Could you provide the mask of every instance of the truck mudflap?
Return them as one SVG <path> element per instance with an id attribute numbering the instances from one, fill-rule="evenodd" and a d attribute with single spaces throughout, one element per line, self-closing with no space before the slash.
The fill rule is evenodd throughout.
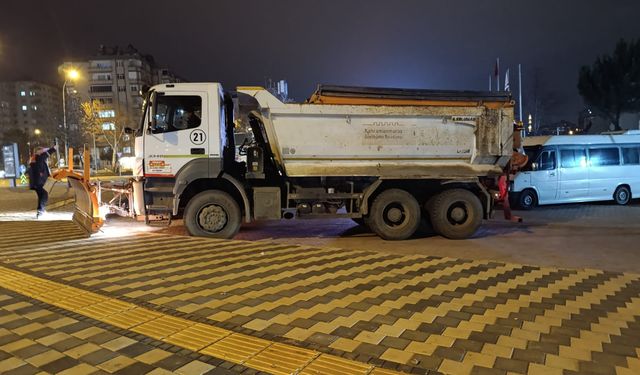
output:
<path id="1" fill-rule="evenodd" d="M 69 148 L 70 162 L 68 168 L 57 170 L 52 173 L 52 178 L 59 180 L 66 179 L 73 191 L 75 196 L 75 209 L 72 219 L 82 228 L 90 234 L 95 233 L 101 228 L 104 222 L 100 215 L 99 209 L 100 205 L 96 189 L 89 181 L 90 172 L 89 169 L 89 154 L 87 150 L 84 151 L 85 168 L 82 174 L 78 173 L 73 170 L 73 149 Z"/>

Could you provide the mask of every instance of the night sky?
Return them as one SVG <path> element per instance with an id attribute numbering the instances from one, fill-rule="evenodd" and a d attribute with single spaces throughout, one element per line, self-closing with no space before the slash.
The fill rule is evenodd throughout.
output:
<path id="1" fill-rule="evenodd" d="M 548 93 L 552 113 L 549 119 L 565 119 L 575 122 L 582 103 L 576 88 L 579 66 L 592 63 L 598 55 L 611 52 L 618 38 L 640 38 L 640 1 L 636 0 L 480 0 L 377 0 L 363 1 L 341 0 L 292 0 L 178 1 L 106 0 L 102 1 L 4 0 L 0 4 L 0 80 L 31 79 L 60 84 L 57 67 L 64 60 L 83 59 L 95 53 L 100 44 L 125 46 L 130 43 L 191 81 L 220 81 L 229 89 L 239 85 L 263 85 L 266 77 L 288 80 L 290 93 L 297 100 L 306 99 L 318 83 L 395 87 L 485 90 L 497 56 L 501 61 L 501 82 L 507 67 L 511 68 L 512 89 L 517 89 L 517 64 L 522 63 L 525 108 L 536 80 L 539 92 Z"/>

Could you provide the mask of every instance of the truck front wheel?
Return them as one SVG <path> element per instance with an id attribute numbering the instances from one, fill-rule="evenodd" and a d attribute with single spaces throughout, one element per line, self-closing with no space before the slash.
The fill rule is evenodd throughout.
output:
<path id="1" fill-rule="evenodd" d="M 184 220 L 185 225 L 189 233 L 194 236 L 220 238 L 228 239 L 233 238 L 238 231 L 241 225 L 241 211 L 236 201 L 228 194 L 222 191 L 214 190 L 210 190 L 199 193 L 190 200 L 185 209 Z"/>
<path id="2" fill-rule="evenodd" d="M 483 215 L 483 210 L 482 205 L 478 197 L 468 190 L 460 189 L 451 189 L 439 193 L 429 204 L 431 222 L 436 232 L 445 237 L 451 239 L 465 239 L 471 237 L 477 230 L 481 224 Z"/>
<path id="3" fill-rule="evenodd" d="M 368 219 L 366 221 L 371 230 L 385 240 L 403 240 L 412 236 L 416 231 L 420 223 L 420 207 L 416 199 L 409 193 L 400 189 L 389 189 L 377 196 L 373 202 L 370 210 Z"/>

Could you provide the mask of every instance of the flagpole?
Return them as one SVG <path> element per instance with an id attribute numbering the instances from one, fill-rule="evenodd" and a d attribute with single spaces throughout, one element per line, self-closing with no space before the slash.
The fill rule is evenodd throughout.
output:
<path id="1" fill-rule="evenodd" d="M 519 110 L 520 116 L 519 116 L 521 123 L 523 120 L 523 113 L 522 94 L 522 79 L 521 68 L 521 64 L 518 64 L 519 88 Z"/>
<path id="2" fill-rule="evenodd" d="M 497 70 L 497 77 L 496 75 L 497 83 L 497 91 L 500 91 L 500 73 L 499 58 L 497 58 L 497 64 L 496 62 Z"/>

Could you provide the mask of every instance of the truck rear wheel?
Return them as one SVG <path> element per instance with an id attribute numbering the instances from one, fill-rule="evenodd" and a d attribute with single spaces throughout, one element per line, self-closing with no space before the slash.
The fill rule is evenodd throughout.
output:
<path id="1" fill-rule="evenodd" d="M 465 239 L 471 237 L 477 230 L 481 224 L 483 215 L 483 210 L 482 205 L 478 197 L 468 190 L 460 189 L 451 189 L 440 193 L 429 203 L 431 222 L 436 232 L 445 237 L 451 239 Z"/>
<path id="2" fill-rule="evenodd" d="M 189 233 L 194 236 L 220 238 L 228 239 L 233 238 L 238 231 L 241 225 L 241 211 L 236 201 L 228 194 L 222 191 L 214 190 L 210 190 L 199 193 L 190 200 L 185 209 L 184 220 L 185 225 Z"/>
<path id="3" fill-rule="evenodd" d="M 366 222 L 369 228 L 385 240 L 403 240 L 412 236 L 416 231 L 420 223 L 420 207 L 416 199 L 409 193 L 403 190 L 397 189 L 389 189 L 378 195 L 373 202 Z"/>

